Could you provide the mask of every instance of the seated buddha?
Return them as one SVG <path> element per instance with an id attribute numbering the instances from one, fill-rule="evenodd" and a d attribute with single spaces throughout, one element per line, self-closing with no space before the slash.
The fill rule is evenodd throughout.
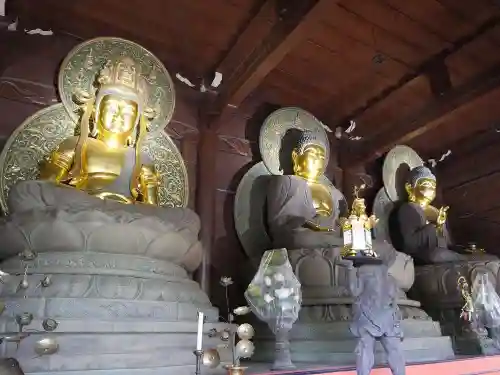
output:
<path id="1" fill-rule="evenodd" d="M 112 199 L 125 203 L 144 203 L 154 205 L 158 205 L 158 179 L 153 165 L 139 152 L 143 138 L 146 132 L 145 107 L 146 88 L 132 59 L 123 57 L 114 64 L 109 63 L 101 72 L 98 78 L 99 87 L 95 100 L 82 92 L 76 99 L 83 103 L 83 114 L 81 124 L 81 134 L 65 139 L 41 166 L 40 179 L 70 186 L 101 198 Z"/>
<path id="2" fill-rule="evenodd" d="M 321 249 L 332 249 L 330 256 L 339 257 L 343 248 L 343 239 L 338 218 L 346 212 L 347 208 L 345 199 L 334 195 L 336 190 L 323 175 L 326 167 L 326 147 L 322 142 L 322 138 L 312 131 L 301 131 L 291 152 L 293 174 L 286 175 L 275 175 L 269 178 L 267 193 L 267 227 L 273 248 L 285 248 L 289 250 L 304 249 L 310 250 Z M 377 253 L 391 268 L 391 273 L 396 278 L 401 289 L 408 290 L 413 283 L 413 263 L 406 254 L 399 253 L 392 247 L 383 242 L 375 240 L 373 246 Z M 317 269 L 315 273 L 316 278 L 326 277 L 324 270 Z M 293 264 L 300 255 L 290 253 L 290 258 Z M 306 287 L 308 282 L 301 273 L 302 281 Z"/>
<path id="3" fill-rule="evenodd" d="M 10 216 L 7 223 L 0 228 L 0 235 L 13 245 L 1 257 L 8 257 L 30 246 L 23 239 L 27 236 L 19 234 L 33 227 L 30 223 L 53 223 L 46 229 L 46 238 L 57 237 L 66 250 L 81 251 L 88 243 L 79 239 L 90 235 L 94 224 L 107 225 L 110 238 L 114 232 L 122 240 L 129 235 L 133 240 L 126 245 L 120 243 L 117 247 L 123 252 L 149 254 L 182 265 L 189 271 L 196 269 L 201 259 L 201 247 L 198 240 L 200 225 L 198 215 L 186 208 L 160 207 L 158 194 L 160 182 L 153 163 L 141 150 L 141 145 L 146 135 L 146 116 L 153 117 L 154 113 L 147 108 L 147 84 L 140 74 L 140 66 L 130 58 L 124 57 L 107 63 L 97 76 L 97 90 L 95 95 L 77 91 L 75 95 L 82 108 L 79 134 L 71 136 L 62 141 L 40 165 L 39 179 L 19 182 L 10 188 L 7 203 Z M 84 234 L 62 236 L 60 225 L 71 226 Z M 91 245 L 100 248 L 110 248 L 111 239 L 106 237 Z M 41 239 L 36 245 L 41 252 L 52 244 Z"/>
<path id="4" fill-rule="evenodd" d="M 326 185 L 322 178 L 326 167 L 326 148 L 319 137 L 312 131 L 302 131 L 299 136 L 291 155 L 294 174 L 273 176 L 269 182 L 267 194 L 267 220 L 270 234 L 274 248 L 284 247 L 289 249 L 308 248 L 318 248 L 342 246 L 342 238 L 336 222 L 336 203 L 334 199 L 332 186 Z"/>
<path id="5" fill-rule="evenodd" d="M 472 254 L 457 246 L 450 245 L 446 225 L 448 207 L 442 207 L 438 209 L 431 205 L 436 196 L 437 179 L 427 167 L 419 166 L 411 169 L 405 188 L 408 195 L 408 201 L 403 203 L 396 209 L 394 222 L 396 226 L 393 238 L 393 243 L 397 249 L 411 255 L 417 261 L 424 264 L 451 262 L 471 260 L 480 260 L 495 259 L 497 257 L 479 252 Z"/>

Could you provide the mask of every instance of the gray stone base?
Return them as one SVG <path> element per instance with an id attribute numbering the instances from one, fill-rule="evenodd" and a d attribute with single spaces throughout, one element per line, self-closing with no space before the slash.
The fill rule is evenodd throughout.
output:
<path id="1" fill-rule="evenodd" d="M 353 365 L 355 361 L 354 349 L 356 345 L 356 340 L 349 332 L 349 322 L 317 323 L 297 323 L 290 333 L 292 360 L 298 363 L 321 363 L 327 365 Z M 403 343 L 406 358 L 408 362 L 430 361 L 452 359 L 454 355 L 451 339 L 441 335 L 439 323 L 429 320 L 413 320 L 407 319 L 402 322 L 402 326 L 405 336 Z M 266 328 L 258 326 L 257 330 L 256 351 L 251 361 L 266 362 L 272 362 L 274 353 L 274 341 L 272 333 Z M 385 364 L 385 355 L 379 344 L 376 350 L 376 358 L 377 364 Z M 260 332 L 265 332 L 264 336 Z"/>
<path id="2" fill-rule="evenodd" d="M 21 341 L 18 349 L 16 343 L 4 343 L 1 347 L 3 356 L 16 358 L 21 364 L 24 371 L 29 374 L 95 374 L 145 375 L 154 374 L 194 374 L 195 357 L 192 352 L 195 346 L 197 322 L 134 322 L 120 321 L 120 322 L 61 320 L 57 330 L 53 332 L 34 332 L 41 325 L 41 321 L 34 321 L 30 326 L 31 335 Z M 208 338 L 207 333 L 212 328 L 223 329 L 227 326 L 222 323 L 207 323 L 205 327 L 204 348 L 218 347 L 223 356 L 222 360 L 226 362 L 230 360 L 230 353 L 223 346 L 218 338 Z M 53 355 L 38 357 L 33 349 L 35 342 L 44 337 L 51 337 L 56 339 L 59 345 L 59 351 Z M 2 331 L 15 332 L 15 326 L 11 320 L 0 319 Z"/>
<path id="3" fill-rule="evenodd" d="M 33 320 L 22 329 L 29 335 L 21 340 L 20 344 L 6 341 L 0 345 L 1 355 L 16 358 L 26 374 L 107 374 L 135 375 L 187 373 L 186 367 L 195 365 L 194 349 L 196 345 L 197 311 L 203 311 L 206 318 L 204 344 L 206 348 L 218 347 L 223 344 L 219 338 L 209 339 L 207 333 L 212 328 L 224 329 L 227 325 L 217 323 L 219 315 L 199 286 L 182 267 L 166 261 L 127 254 L 49 252 L 38 254 L 37 258 L 26 263 L 28 267 L 26 280 L 23 276 L 25 264 L 17 257 L 5 261 L 0 267 L 12 275 L 5 284 L 1 284 L 0 300 L 5 304 L 5 310 L 0 317 L 0 331 L 7 336 L 15 336 L 19 331 L 15 316 L 31 313 Z M 53 338 L 59 345 L 58 351 L 50 355 L 38 356 L 35 352 L 35 343 L 42 338 Z M 45 318 L 57 321 L 57 328 L 50 332 L 45 332 L 42 324 Z M 41 285 L 45 277 L 50 279 L 49 285 Z M 24 287 L 20 287 L 22 281 L 28 282 Z"/>

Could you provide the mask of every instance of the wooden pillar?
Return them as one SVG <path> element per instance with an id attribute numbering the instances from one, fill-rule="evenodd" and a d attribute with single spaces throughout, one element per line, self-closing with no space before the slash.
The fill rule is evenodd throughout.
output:
<path id="1" fill-rule="evenodd" d="M 211 254 L 213 245 L 214 231 L 215 227 L 214 222 L 215 196 L 216 188 L 216 169 L 217 147 L 217 132 L 202 125 L 199 136 L 197 159 L 196 197 L 195 206 L 201 222 L 200 238 L 203 248 L 203 256 L 201 265 L 197 272 L 196 278 L 204 292 L 210 297 L 210 282 Z"/>

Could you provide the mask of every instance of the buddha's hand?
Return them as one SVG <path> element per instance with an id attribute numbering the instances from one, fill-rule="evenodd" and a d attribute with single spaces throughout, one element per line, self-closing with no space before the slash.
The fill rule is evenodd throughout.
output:
<path id="1" fill-rule="evenodd" d="M 144 165 L 141 169 L 140 182 L 141 188 L 145 188 L 158 186 L 159 180 L 158 174 L 156 173 L 154 169 Z"/>
<path id="2" fill-rule="evenodd" d="M 445 206 L 440 208 L 438 214 L 437 218 L 436 223 L 439 228 L 442 228 L 446 222 L 447 218 L 447 212 L 449 208 L 449 206 Z"/>

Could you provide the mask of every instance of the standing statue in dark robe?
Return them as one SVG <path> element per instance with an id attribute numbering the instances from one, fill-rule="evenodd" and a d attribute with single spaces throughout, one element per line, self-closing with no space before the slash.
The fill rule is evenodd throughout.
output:
<path id="1" fill-rule="evenodd" d="M 466 260 L 479 260 L 496 259 L 496 257 L 482 253 L 467 254 L 467 249 L 451 246 L 446 229 L 447 212 L 450 207 L 442 207 L 438 209 L 431 205 L 436 196 L 437 181 L 433 173 L 427 167 L 419 166 L 411 170 L 408 180 L 405 185 L 405 189 L 408 195 L 408 201 L 402 204 L 397 210 L 396 215 L 397 230 L 393 237 L 393 243 L 397 249 L 410 255 L 417 261 L 424 264 L 451 262 Z"/>
<path id="2" fill-rule="evenodd" d="M 348 267 L 350 277 L 349 281 L 351 292 L 355 299 L 353 306 L 353 318 L 350 328 L 351 333 L 359 339 L 355 350 L 356 356 L 356 367 L 358 375 L 369 375 L 374 365 L 374 352 L 376 340 L 380 342 L 386 354 L 389 367 L 394 375 L 405 375 L 405 361 L 402 346 L 403 334 L 400 324 L 400 312 L 396 301 L 398 289 L 396 281 L 388 272 L 388 268 L 385 264 L 377 265 L 364 265 L 354 270 L 351 262 L 343 259 L 342 263 Z"/>

